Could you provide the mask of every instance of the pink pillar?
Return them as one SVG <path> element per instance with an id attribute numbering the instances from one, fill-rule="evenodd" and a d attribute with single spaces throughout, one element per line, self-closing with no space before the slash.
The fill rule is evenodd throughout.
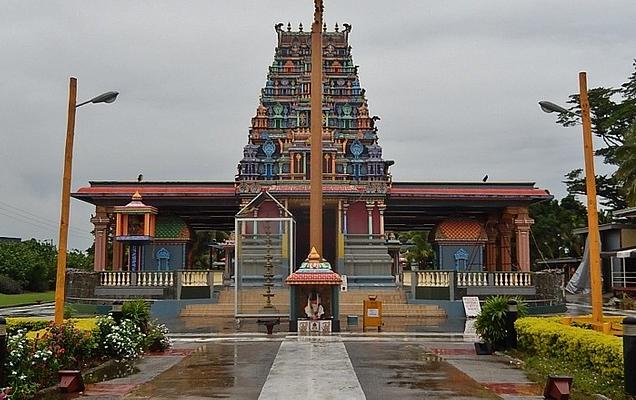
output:
<path id="1" fill-rule="evenodd" d="M 387 206 L 383 203 L 378 204 L 379 212 L 379 230 L 380 228 L 379 234 L 383 236 L 382 237 L 383 239 L 385 234 L 384 221 L 384 214 L 386 207 Z"/>
<path id="2" fill-rule="evenodd" d="M 370 201 L 367 201 L 366 206 L 368 214 L 368 229 L 369 237 L 371 240 L 373 233 L 374 235 L 373 226 L 373 210 L 375 206 L 374 202 Z"/>
<path id="3" fill-rule="evenodd" d="M 530 242 L 529 238 L 531 225 L 535 222 L 530 218 L 526 210 L 526 212 L 519 213 L 514 221 L 516 229 L 516 245 L 517 261 L 521 271 L 530 271 Z"/>
<path id="4" fill-rule="evenodd" d="M 492 272 L 496 271 L 497 267 L 497 244 L 498 232 L 496 224 L 496 221 L 488 221 L 486 226 L 486 230 L 488 238 L 486 245 L 486 267 L 487 271 Z"/>
<path id="5" fill-rule="evenodd" d="M 105 213 L 98 212 L 90 221 L 94 226 L 95 241 L 94 244 L 94 271 L 103 271 L 106 269 L 107 261 L 107 244 L 109 219 Z"/>
<path id="6" fill-rule="evenodd" d="M 499 244 L 500 262 L 500 266 L 502 271 L 511 271 L 512 261 L 510 244 L 512 231 L 512 217 L 509 215 L 504 215 L 501 219 L 499 226 L 498 224 L 499 236 Z"/>
<path id="7" fill-rule="evenodd" d="M 122 269 L 123 250 L 123 244 L 117 240 L 113 240 L 113 271 L 121 271 Z"/>

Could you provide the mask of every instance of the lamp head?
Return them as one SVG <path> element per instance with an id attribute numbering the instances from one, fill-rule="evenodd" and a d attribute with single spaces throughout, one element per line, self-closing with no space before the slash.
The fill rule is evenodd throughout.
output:
<path id="1" fill-rule="evenodd" d="M 571 114 L 572 112 L 558 105 L 548 101 L 539 101 L 539 104 L 542 110 L 543 111 L 547 113 L 554 113 L 552 112 Z"/>
<path id="2" fill-rule="evenodd" d="M 90 100 L 91 103 L 111 103 L 115 101 L 119 93 L 119 92 L 114 91 L 111 91 L 107 92 L 97 96 Z"/>

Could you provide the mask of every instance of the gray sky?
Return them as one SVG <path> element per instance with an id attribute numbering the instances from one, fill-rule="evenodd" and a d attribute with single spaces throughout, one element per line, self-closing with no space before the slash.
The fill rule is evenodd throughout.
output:
<path id="1" fill-rule="evenodd" d="M 115 104 L 82 106 L 77 115 L 73 184 L 74 190 L 92 180 L 130 180 L 143 171 L 146 180 L 232 180 L 276 45 L 274 23 L 301 22 L 309 29 L 313 11 L 312 0 L 178 1 L 43 1 L 3 0 L 0 4 L 0 130 L 0 235 L 56 241 L 69 75 L 78 77 L 78 100 L 85 100 L 110 89 L 122 92 Z M 618 86 L 630 75 L 636 47 L 636 1 L 459 1 L 391 0 L 343 1 L 325 0 L 325 19 L 332 30 L 334 22 L 353 24 L 350 40 L 363 87 L 367 90 L 371 114 L 383 117 L 378 125 L 385 158 L 397 160 L 392 172 L 395 181 L 436 180 L 480 180 L 486 172 L 492 180 L 531 180 L 560 197 L 564 194 L 563 174 L 582 165 L 581 127 L 563 128 L 554 124 L 554 117 L 540 112 L 536 101 L 546 99 L 564 104 L 569 94 L 578 91 L 577 72 L 588 70 L 589 86 Z M 85 249 L 91 244 L 90 206 L 73 199 L 70 246 Z"/>

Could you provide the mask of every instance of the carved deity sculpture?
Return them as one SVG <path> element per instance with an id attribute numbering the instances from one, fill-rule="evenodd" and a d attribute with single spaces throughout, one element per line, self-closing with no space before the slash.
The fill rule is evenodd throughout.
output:
<path id="1" fill-rule="evenodd" d="M 325 312 L 323 307 L 320 301 L 320 295 L 316 293 L 313 293 L 308 296 L 306 308 L 304 310 L 307 318 L 314 320 L 321 319 Z"/>

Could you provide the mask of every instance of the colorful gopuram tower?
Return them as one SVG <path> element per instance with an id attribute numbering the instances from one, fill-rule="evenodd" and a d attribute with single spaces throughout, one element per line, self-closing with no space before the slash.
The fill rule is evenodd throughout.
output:
<path id="1" fill-rule="evenodd" d="M 387 191 L 392 181 L 388 167 L 394 163 L 383 159 L 381 147 L 378 143 L 377 117 L 370 115 L 364 89 L 360 85 L 357 66 L 353 62 L 349 43 L 350 25 L 344 23 L 342 29 L 336 24 L 334 31 L 327 31 L 327 26 L 323 26 L 323 78 L 322 131 L 323 151 L 322 163 L 324 208 L 323 219 L 323 257 L 332 264 L 339 273 L 347 275 L 355 282 L 357 276 L 362 281 L 376 282 L 385 278 L 391 280 L 391 259 L 386 248 L 384 234 L 384 213 Z M 246 204 L 262 191 L 267 190 L 281 202 L 295 217 L 297 230 L 296 251 L 296 266 L 300 264 L 309 251 L 309 190 L 311 154 L 310 150 L 311 48 L 311 33 L 304 31 L 301 24 L 295 32 L 290 25 L 277 24 L 275 28 L 278 43 L 249 133 L 243 156 L 238 166 L 237 189 L 242 202 Z M 263 207 L 254 216 L 273 216 L 270 209 Z"/>

